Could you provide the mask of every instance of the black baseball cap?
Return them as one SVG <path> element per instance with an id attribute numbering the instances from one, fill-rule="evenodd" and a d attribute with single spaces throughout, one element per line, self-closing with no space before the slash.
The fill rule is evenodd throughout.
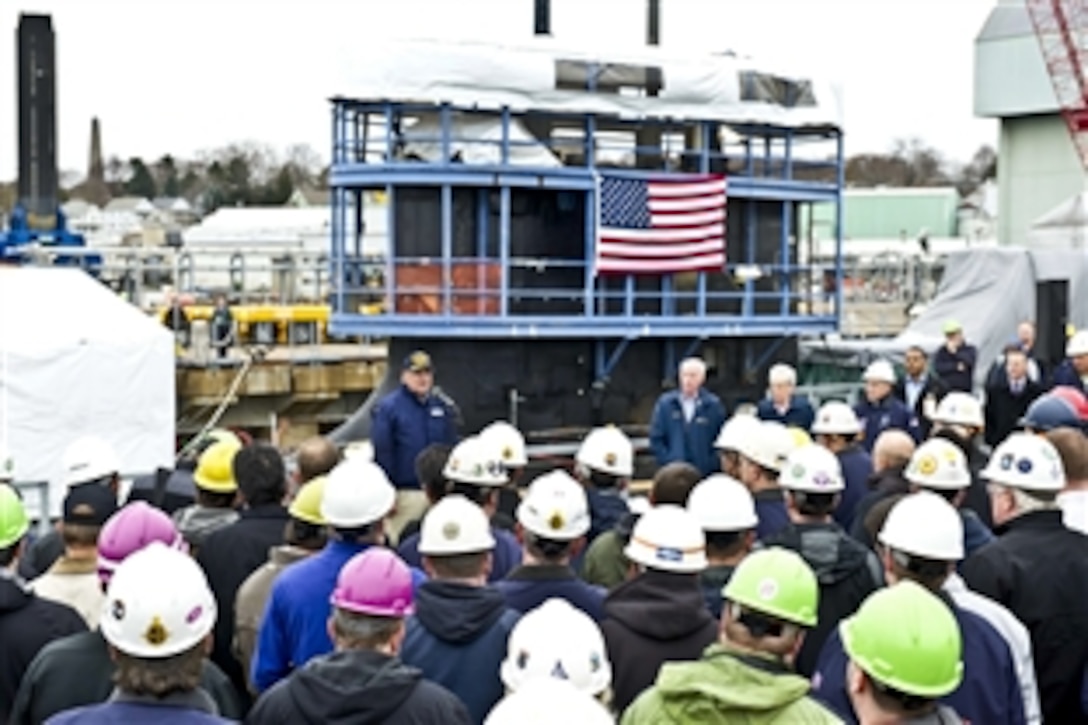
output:
<path id="1" fill-rule="evenodd" d="M 63 503 L 63 523 L 95 526 L 101 526 L 118 510 L 116 494 L 107 487 L 92 483 L 77 486 L 70 489 Z"/>
<path id="2" fill-rule="evenodd" d="M 433 370 L 433 366 L 431 358 L 429 354 L 422 350 L 416 350 L 406 356 L 403 362 L 403 369 L 412 372 L 420 372 Z"/>

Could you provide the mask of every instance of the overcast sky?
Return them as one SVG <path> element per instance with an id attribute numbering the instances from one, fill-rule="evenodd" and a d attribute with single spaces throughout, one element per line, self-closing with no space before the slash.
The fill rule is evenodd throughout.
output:
<path id="1" fill-rule="evenodd" d="M 327 157 L 329 118 L 325 98 L 335 93 L 352 94 L 345 81 L 352 46 L 375 36 L 454 37 L 511 41 L 531 33 L 532 0 L 169 0 L 4 0 L 0 9 L 0 32 L 13 40 L 19 11 L 51 12 L 58 36 L 59 158 L 62 170 L 85 170 L 91 116 L 101 117 L 106 155 L 157 157 L 168 152 L 181 157 L 243 139 L 267 142 L 281 150 L 292 143 L 307 143 Z M 996 124 L 972 117 L 973 41 L 995 0 L 663 0 L 662 45 L 694 51 L 733 49 L 758 57 L 772 57 L 828 73 L 845 86 L 847 152 L 884 151 L 899 137 L 918 136 L 954 159 L 966 160 L 981 143 L 995 143 Z M 553 0 L 553 34 L 567 45 L 639 43 L 644 38 L 645 0 Z M 16 170 L 15 53 L 0 53 L 0 178 L 13 179 Z"/>

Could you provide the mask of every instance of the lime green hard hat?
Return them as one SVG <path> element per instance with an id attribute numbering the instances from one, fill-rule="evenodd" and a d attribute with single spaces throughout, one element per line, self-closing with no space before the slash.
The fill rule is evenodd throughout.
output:
<path id="1" fill-rule="evenodd" d="M 933 699 L 948 695 L 960 685 L 963 673 L 961 636 L 957 621 L 948 606 L 923 587 L 911 581 L 904 581 L 869 595 L 856 614 L 840 623 L 840 633 L 845 651 L 861 670 L 878 682 L 903 693 Z"/>
<path id="2" fill-rule="evenodd" d="M 776 547 L 755 552 L 746 557 L 737 568 L 722 593 L 724 599 L 781 620 L 809 627 L 816 626 L 819 595 L 818 583 L 812 570 L 800 556 L 790 550 Z"/>
<path id="3" fill-rule="evenodd" d="M 18 543 L 26 533 L 29 528 L 29 521 L 22 502 L 14 489 L 10 485 L 0 484 L 0 549 L 7 549 Z"/>

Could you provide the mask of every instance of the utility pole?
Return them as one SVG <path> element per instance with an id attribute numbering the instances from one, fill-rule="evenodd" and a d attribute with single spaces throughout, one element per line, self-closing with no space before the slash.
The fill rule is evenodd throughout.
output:
<path id="1" fill-rule="evenodd" d="M 647 124 L 639 128 L 636 134 L 636 143 L 639 149 L 636 159 L 636 165 L 642 168 L 659 168 L 663 160 L 660 154 L 662 136 L 660 127 Z M 656 47 L 660 45 L 660 33 L 661 27 L 660 16 L 661 0 L 647 0 L 646 33 L 646 42 L 649 47 Z M 645 90 L 647 97 L 658 97 L 663 84 L 663 80 L 660 67 L 651 64 L 645 70 Z M 651 151 L 656 148 L 657 154 Z"/>
<path id="2" fill-rule="evenodd" d="M 551 34 L 550 28 L 551 14 L 550 0 L 534 0 L 534 36 L 547 36 Z"/>

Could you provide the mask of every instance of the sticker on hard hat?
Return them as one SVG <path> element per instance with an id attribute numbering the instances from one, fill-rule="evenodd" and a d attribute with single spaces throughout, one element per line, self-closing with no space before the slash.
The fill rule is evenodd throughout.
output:
<path id="1" fill-rule="evenodd" d="M 507 446 L 502 449 L 501 455 L 504 460 L 510 460 L 513 456 L 513 449 L 509 446 Z"/>
<path id="2" fill-rule="evenodd" d="M 813 483 L 818 487 L 823 488 L 832 485 L 833 482 L 830 476 L 824 471 L 819 471 L 812 478 Z"/>
<path id="3" fill-rule="evenodd" d="M 169 637 L 169 633 L 166 629 L 159 617 L 155 616 L 144 634 L 144 638 L 150 645 L 157 646 L 164 644 Z"/>
<path id="4" fill-rule="evenodd" d="M 683 561 L 683 551 L 680 549 L 672 547 L 658 547 L 655 554 L 656 558 L 662 561 L 677 563 Z"/>
<path id="5" fill-rule="evenodd" d="M 1031 460 L 1026 458 L 1021 458 L 1017 463 L 1017 468 L 1021 474 L 1029 474 L 1033 468 L 1033 464 Z"/>
<path id="6" fill-rule="evenodd" d="M 791 475 L 795 478 L 799 479 L 803 477 L 806 471 L 804 466 L 799 464 L 795 464 L 791 469 Z"/>
<path id="7" fill-rule="evenodd" d="M 194 623 L 202 616 L 203 612 L 203 607 L 198 605 L 191 610 L 188 614 L 185 619 L 186 623 L 190 625 Z"/>
<path id="8" fill-rule="evenodd" d="M 565 520 L 561 512 L 555 510 L 548 521 L 549 528 L 555 531 L 561 530 L 565 524 Z"/>
<path id="9" fill-rule="evenodd" d="M 1006 454 L 1002 456 L 999 466 L 1003 470 L 1009 470 L 1012 468 L 1014 461 L 1014 456 L 1011 454 Z"/>
<path id="10" fill-rule="evenodd" d="M 115 620 L 120 621 L 124 619 L 126 611 L 124 603 L 120 600 L 114 600 L 111 607 L 111 614 Z"/>
<path id="11" fill-rule="evenodd" d="M 550 672 L 551 676 L 558 679 L 569 680 L 569 677 L 565 670 L 561 661 L 557 661 L 551 673 Z"/>
<path id="12" fill-rule="evenodd" d="M 937 471 L 938 465 L 937 459 L 931 455 L 926 455 L 921 458 L 918 463 L 918 472 L 923 475 L 932 475 Z"/>
<path id="13" fill-rule="evenodd" d="M 774 599 L 777 595 L 779 591 L 779 587 L 777 581 L 773 579 L 767 578 L 761 581 L 757 588 L 757 595 L 761 600 L 766 601 Z"/>
<path id="14" fill-rule="evenodd" d="M 617 460 L 617 456 L 614 452 L 609 452 L 604 455 L 604 461 L 606 465 L 611 466 L 616 465 Z"/>
<path id="15" fill-rule="evenodd" d="M 460 525 L 456 522 L 451 521 L 445 524 L 442 529 L 442 534 L 445 539 L 450 540 L 454 540 L 460 535 L 461 529 Z"/>

